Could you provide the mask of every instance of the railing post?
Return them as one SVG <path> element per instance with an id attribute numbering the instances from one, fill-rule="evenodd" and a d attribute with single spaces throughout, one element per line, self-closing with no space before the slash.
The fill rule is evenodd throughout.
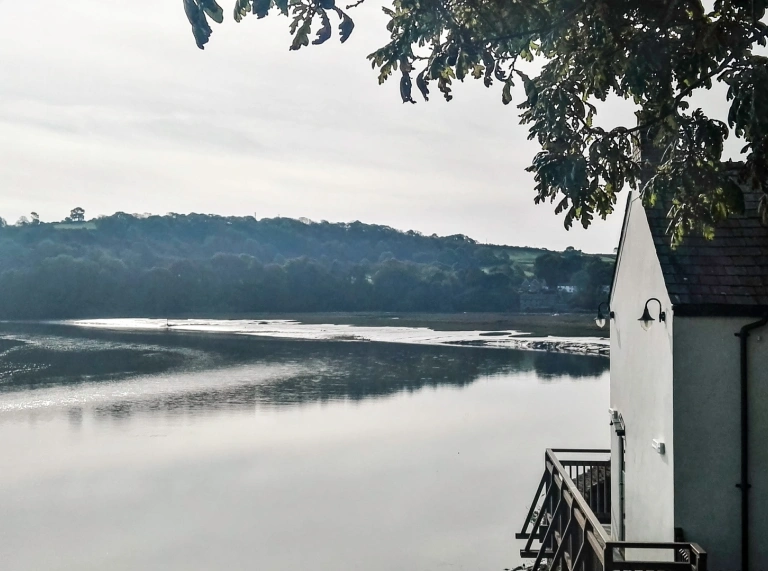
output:
<path id="1" fill-rule="evenodd" d="M 558 545 L 550 564 L 550 569 L 558 569 L 558 565 L 563 555 L 570 549 L 565 546 L 570 545 L 569 541 L 572 534 L 572 525 L 574 521 L 574 512 L 576 508 L 576 502 L 573 500 L 570 508 L 570 515 L 564 529 L 561 528 L 561 535 L 560 544 Z M 563 513 L 559 518 L 561 521 L 565 517 Z"/>
<path id="2" fill-rule="evenodd" d="M 707 553 L 696 549 L 692 547 L 691 552 L 695 555 L 696 561 L 695 567 L 695 571 L 707 571 Z"/>
<path id="3" fill-rule="evenodd" d="M 603 554 L 603 571 L 613 571 L 613 560 L 614 552 L 613 547 L 611 543 L 606 543 Z"/>
<path id="4" fill-rule="evenodd" d="M 533 529 L 530 534 L 526 531 L 529 525 L 534 523 L 534 513 L 538 503 L 539 498 L 543 490 L 546 495 L 547 473 L 545 469 L 545 473 L 541 479 L 532 503 L 527 514 L 522 528 L 520 532 L 516 534 L 516 539 L 526 539 L 533 533 Z"/>
<path id="5" fill-rule="evenodd" d="M 545 497 L 541 507 L 534 522 L 524 550 L 528 551 L 531 547 L 534 540 L 537 539 L 543 543 L 544 539 L 541 539 L 546 537 L 546 531 L 542 536 L 541 523 L 546 512 L 547 512 L 546 507 L 549 499 L 554 491 L 554 478 L 550 476 L 548 479 L 549 483 Z"/>
<path id="6" fill-rule="evenodd" d="M 549 545 L 554 545 L 554 540 L 552 537 L 554 529 L 554 520 L 558 515 L 563 502 L 562 501 L 562 489 L 561 491 L 559 501 L 552 515 L 549 526 L 542 541 L 542 546 L 532 566 L 532 571 L 537 571 L 545 553 Z M 556 485 L 554 481 L 554 474 L 553 477 L 553 485 Z M 550 548 L 550 553 L 554 550 Z"/>
<path id="7" fill-rule="evenodd" d="M 595 556 L 591 545 L 588 538 L 588 530 L 585 526 L 584 533 L 584 545 L 582 548 L 586 550 L 583 557 L 582 570 L 585 571 L 593 571 L 595 566 L 594 564 Z"/>
<path id="8" fill-rule="evenodd" d="M 588 522 L 585 522 L 585 526 L 579 528 L 580 530 L 579 537 L 581 542 L 578 550 L 575 556 L 572 560 L 572 571 L 579 571 L 580 567 L 584 571 L 588 570 L 585 562 L 588 555 L 588 549 L 587 542 L 588 544 L 587 534 Z"/>

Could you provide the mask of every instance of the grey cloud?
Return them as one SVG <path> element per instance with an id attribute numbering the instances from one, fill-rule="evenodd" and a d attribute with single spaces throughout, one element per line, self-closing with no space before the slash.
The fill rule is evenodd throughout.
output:
<path id="1" fill-rule="evenodd" d="M 12 23 L 0 48 L 0 215 L 12 220 L 34 208 L 45 219 L 61 218 L 76 202 L 92 214 L 123 210 L 131 212 L 208 211 L 235 214 L 284 215 L 333 220 L 361 220 L 438 233 L 465 233 L 484 241 L 561 247 L 572 245 L 591 251 L 611 251 L 620 227 L 620 214 L 588 231 L 565 232 L 550 206 L 533 206 L 532 176 L 524 171 L 538 148 L 527 139 L 513 106 L 501 106 L 498 91 L 486 90 L 473 81 L 456 87 L 456 99 L 448 104 L 436 97 L 428 103 L 401 105 L 395 80 L 380 87 L 364 56 L 387 39 L 375 5 L 358 11 L 356 32 L 344 47 L 331 42 L 294 53 L 288 51 L 287 20 L 273 17 L 217 27 L 212 41 L 203 53 L 196 49 L 181 8 L 174 2 L 95 3 L 90 0 L 71 0 L 64 14 L 53 0 L 4 4 L 4 20 Z"/>

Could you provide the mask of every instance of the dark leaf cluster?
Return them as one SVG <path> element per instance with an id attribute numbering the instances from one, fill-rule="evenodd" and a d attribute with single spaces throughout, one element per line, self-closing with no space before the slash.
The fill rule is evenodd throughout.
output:
<path id="1" fill-rule="evenodd" d="M 490 87 L 500 85 L 502 103 L 511 104 L 515 85 L 523 85 L 526 97 L 519 103 L 521 121 L 541 148 L 529 169 L 535 176 L 535 202 L 555 204 L 555 212 L 563 214 L 566 229 L 576 222 L 587 228 L 596 217 L 604 218 L 615 211 L 617 196 L 626 187 L 638 189 L 649 204 L 660 200 L 669 207 L 670 232 L 677 243 L 690 231 L 711 236 L 718 222 L 740 209 L 743 186 L 768 191 L 768 60 L 754 50 L 765 46 L 768 28 L 764 21 L 768 0 L 717 0 L 712 4 L 694 0 L 394 0 L 385 10 L 390 41 L 368 56 L 382 83 L 398 72 L 402 102 L 414 103 L 413 84 L 426 101 L 432 85 L 450 102 L 455 84 L 471 77 Z M 292 50 L 308 45 L 312 25 L 320 24 L 314 43 L 324 43 L 331 35 L 329 12 L 340 18 L 340 39 L 345 42 L 353 28 L 352 19 L 331 0 L 236 0 L 236 20 L 251 11 L 261 18 L 273 8 L 291 18 Z M 689 106 L 691 95 L 718 82 L 727 84 L 728 123 L 724 124 Z M 636 107 L 636 123 L 608 128 L 597 125 L 598 106 L 610 96 L 625 99 Z M 211 35 L 206 16 L 215 21 L 218 11 L 207 6 L 214 0 L 184 0 L 199 46 Z M 731 135 L 744 140 L 739 163 L 729 163 L 723 156 L 723 142 Z M 541 64 L 533 77 L 525 73 L 535 59 Z"/>

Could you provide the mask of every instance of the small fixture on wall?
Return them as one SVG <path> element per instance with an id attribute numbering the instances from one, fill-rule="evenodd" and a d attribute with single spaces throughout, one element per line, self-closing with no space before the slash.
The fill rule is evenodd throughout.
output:
<path id="1" fill-rule="evenodd" d="M 622 415 L 618 410 L 609 407 L 609 414 L 611 419 L 610 423 L 614 428 L 617 435 L 622 436 L 625 434 L 625 427 Z"/>
<path id="2" fill-rule="evenodd" d="M 663 310 L 663 307 L 660 300 L 658 298 L 652 297 L 646 301 L 643 313 L 639 320 L 642 326 L 645 330 L 649 329 L 655 320 L 651 315 L 649 311 L 648 304 L 652 301 L 656 301 L 659 305 L 659 312 L 658 321 L 665 322 L 666 318 L 666 314 Z"/>
<path id="3" fill-rule="evenodd" d="M 658 454 L 663 455 L 665 454 L 665 443 L 662 441 L 653 438 L 652 442 L 652 446 L 653 448 Z"/>
<path id="4" fill-rule="evenodd" d="M 613 320 L 614 316 L 614 312 L 609 310 L 610 308 L 607 302 L 602 302 L 598 305 L 597 312 L 597 317 L 595 318 L 595 322 L 598 327 L 603 328 L 606 324 L 606 320 L 605 316 L 602 311 L 602 307 L 605 306 L 608 313 L 608 317 Z"/>

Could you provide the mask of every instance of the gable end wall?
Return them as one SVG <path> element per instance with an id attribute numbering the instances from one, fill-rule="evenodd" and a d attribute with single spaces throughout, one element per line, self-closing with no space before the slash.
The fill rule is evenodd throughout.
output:
<path id="1" fill-rule="evenodd" d="M 672 351 L 673 347 L 672 330 L 674 318 L 644 208 L 638 199 L 630 202 L 610 304 L 615 316 L 611 323 L 611 406 L 622 414 L 626 426 L 625 449 L 626 476 L 625 487 L 626 539 L 632 541 L 672 541 L 674 537 L 674 515 Z M 668 317 L 665 323 L 655 322 L 649 331 L 645 331 L 638 320 L 647 300 L 652 297 L 659 298 Z M 612 478 L 612 529 L 618 529 L 618 478 Z M 618 474 L 618 438 L 612 430 L 612 474 Z M 660 455 L 651 446 L 654 439 L 664 441 L 667 453 Z M 654 302 L 648 306 L 654 317 L 658 316 L 658 305 Z"/>

